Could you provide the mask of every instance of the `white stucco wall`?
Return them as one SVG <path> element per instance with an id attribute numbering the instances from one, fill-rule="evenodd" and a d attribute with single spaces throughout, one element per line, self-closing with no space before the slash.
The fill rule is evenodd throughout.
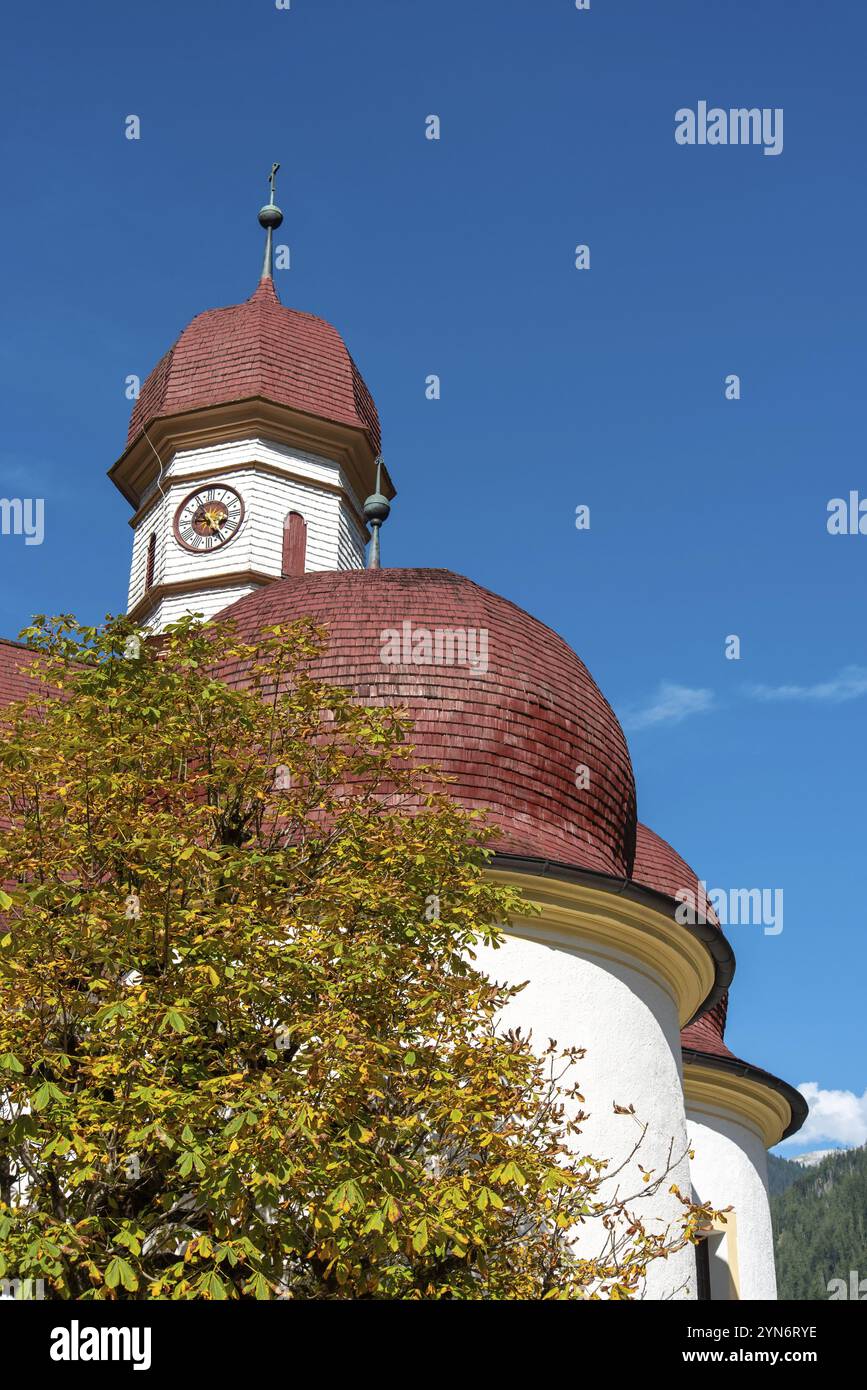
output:
<path id="1" fill-rule="evenodd" d="M 130 609 L 144 596 L 148 544 L 151 533 L 156 533 L 155 584 L 202 580 L 202 590 L 184 594 L 169 594 L 155 607 L 149 625 L 158 629 L 189 611 L 202 611 L 207 618 L 258 586 L 249 582 L 231 589 L 212 586 L 216 577 L 251 571 L 279 578 L 282 566 L 283 523 L 289 510 L 299 511 L 307 523 L 306 571 L 364 568 L 366 539 L 358 519 L 361 505 L 339 464 L 259 437 L 176 452 L 158 485 L 152 484 L 146 496 L 154 498 L 154 505 L 139 518 L 134 534 L 128 601 Z M 213 482 L 233 487 L 244 499 L 245 515 L 239 531 L 229 544 L 211 552 L 192 554 L 176 542 L 172 524 L 178 507 L 194 487 L 205 487 Z"/>
<path id="2" fill-rule="evenodd" d="M 777 1294 L 770 1207 L 767 1186 L 767 1156 L 763 1140 L 752 1127 L 728 1113 L 714 1113 L 704 1108 L 699 1112 L 687 1102 L 687 1125 L 694 1156 L 691 1165 L 692 1187 L 698 1200 L 711 1202 L 716 1208 L 734 1207 L 735 1220 L 724 1240 L 715 1243 L 715 1257 L 732 1266 L 731 1242 L 737 1247 L 735 1256 L 739 1297 L 746 1300 L 776 1300 Z"/>
<path id="3" fill-rule="evenodd" d="M 581 1151 L 596 1158 L 609 1158 L 612 1170 L 626 1158 L 640 1133 L 633 1119 L 614 1113 L 613 1105 L 634 1105 L 638 1119 L 650 1125 L 639 1153 L 615 1182 L 622 1196 L 645 1190 L 638 1164 L 659 1174 L 668 1166 L 670 1146 L 676 1165 L 654 1196 L 644 1196 L 632 1205 L 649 1231 L 659 1232 L 677 1221 L 683 1207 L 668 1191 L 674 1181 L 688 1197 L 690 1178 L 682 1084 L 679 1029 L 675 1002 L 663 983 L 634 966 L 625 952 L 620 958 L 596 953 L 592 943 L 576 939 L 568 948 L 510 934 L 502 950 L 480 950 L 478 965 L 495 980 L 530 983 L 505 1011 L 503 1023 L 530 1031 L 541 1048 L 553 1037 L 561 1044 L 586 1048 L 586 1056 L 578 1065 L 577 1077 L 589 1117 L 580 1136 Z M 692 1246 L 666 1261 L 656 1261 L 649 1267 L 645 1298 L 695 1298 L 695 1264 Z M 592 1220 L 580 1237 L 582 1252 L 594 1253 L 601 1249 L 605 1235 Z M 603 1189 L 602 1197 L 616 1190 L 614 1181 Z"/>

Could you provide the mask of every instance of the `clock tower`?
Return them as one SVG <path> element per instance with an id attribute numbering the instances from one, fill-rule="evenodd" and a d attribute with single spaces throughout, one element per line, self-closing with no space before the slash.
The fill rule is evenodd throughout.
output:
<path id="1" fill-rule="evenodd" d="M 270 179 L 271 197 L 258 216 L 267 236 L 261 277 L 253 295 L 243 303 L 202 313 L 192 321 L 146 379 L 132 413 L 126 450 L 108 474 L 132 506 L 133 547 L 128 604 L 130 616 L 156 632 L 189 611 L 210 617 L 243 596 L 282 577 L 316 571 L 364 568 L 369 521 L 374 535 L 395 491 L 380 458 L 380 426 L 374 401 L 339 332 L 322 319 L 281 305 L 273 280 L 272 234 L 284 218 L 274 199 L 275 164 Z"/>

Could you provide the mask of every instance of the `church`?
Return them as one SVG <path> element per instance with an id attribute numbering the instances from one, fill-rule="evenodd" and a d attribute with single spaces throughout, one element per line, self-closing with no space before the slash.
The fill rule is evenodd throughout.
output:
<path id="1" fill-rule="evenodd" d="M 526 989 L 510 1003 L 505 1023 L 586 1051 L 579 1074 L 589 1116 L 582 1133 L 587 1152 L 609 1161 L 623 1195 L 641 1191 L 643 1170 L 666 1175 L 642 1206 L 643 1220 L 659 1232 L 676 1222 L 681 1209 L 671 1184 L 728 1214 L 698 1244 L 648 1268 L 647 1299 L 764 1300 L 777 1297 L 765 1152 L 803 1125 L 807 1105 L 794 1087 L 731 1052 L 725 1040 L 727 1003 L 735 957 L 697 875 L 667 842 L 640 821 L 630 752 L 615 714 L 579 657 L 546 624 L 463 576 L 445 570 L 382 568 L 379 536 L 396 489 L 381 456 L 380 423 L 373 397 L 339 332 L 324 320 L 282 305 L 273 281 L 273 232 L 282 224 L 271 173 L 271 199 L 258 215 L 266 236 L 262 274 L 250 299 L 194 317 L 146 378 L 132 411 L 125 449 L 108 474 L 131 507 L 132 552 L 127 612 L 154 634 L 188 611 L 231 618 L 245 641 L 270 626 L 309 615 L 328 629 L 328 643 L 312 674 L 353 691 L 360 701 L 406 709 L 421 761 L 438 764 L 454 781 L 449 794 L 466 808 L 483 811 L 497 833 L 489 874 L 517 886 L 542 912 L 509 922 L 504 948 L 482 966 Z M 26 684 L 26 652 L 14 641 L 0 643 L 0 703 L 20 697 Z M 704 909 L 686 916 L 679 909 L 687 898 Z M 637 1126 L 647 1126 L 636 1152 Z"/>

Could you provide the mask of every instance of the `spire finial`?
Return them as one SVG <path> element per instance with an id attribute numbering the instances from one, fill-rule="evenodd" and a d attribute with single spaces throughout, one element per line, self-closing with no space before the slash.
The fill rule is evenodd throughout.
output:
<path id="1" fill-rule="evenodd" d="M 280 167 L 279 163 L 273 163 L 269 178 L 270 195 L 269 202 L 260 209 L 258 216 L 259 223 L 266 231 L 266 241 L 261 280 L 272 279 L 272 236 L 275 229 L 279 228 L 283 221 L 283 214 L 274 201 L 275 195 L 276 175 Z"/>
<path id="2" fill-rule="evenodd" d="M 376 460 L 376 491 L 366 499 L 363 510 L 365 519 L 371 527 L 372 535 L 367 564 L 367 569 L 380 569 L 380 527 L 389 516 L 391 508 L 387 498 L 382 494 L 381 487 L 382 468 L 384 461 L 381 453 Z"/>

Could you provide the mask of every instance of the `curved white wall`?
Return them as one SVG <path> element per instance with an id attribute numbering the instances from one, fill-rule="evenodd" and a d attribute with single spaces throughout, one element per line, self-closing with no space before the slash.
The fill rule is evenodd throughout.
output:
<path id="1" fill-rule="evenodd" d="M 697 1112 L 687 1103 L 687 1124 L 694 1155 L 691 1165 L 693 1189 L 698 1199 L 711 1202 L 716 1208 L 734 1207 L 735 1219 L 722 1242 L 716 1242 L 715 1258 L 727 1262 L 734 1274 L 740 1300 L 776 1300 L 777 1294 L 770 1207 L 767 1186 L 767 1158 L 764 1142 L 752 1128 L 729 1113 L 714 1113 L 706 1109 Z M 731 1244 L 736 1248 L 733 1261 Z"/>
<path id="2" fill-rule="evenodd" d="M 530 1031 L 541 1048 L 553 1036 L 559 1044 L 587 1048 L 576 1074 L 589 1116 L 580 1138 L 582 1151 L 596 1158 L 607 1158 L 613 1170 L 627 1157 L 639 1134 L 635 1120 L 614 1113 L 613 1105 L 634 1105 L 638 1119 L 650 1125 L 637 1158 L 642 1166 L 659 1173 L 668 1165 L 670 1145 L 677 1165 L 653 1196 L 644 1196 L 632 1205 L 649 1231 L 660 1232 L 679 1219 L 683 1207 L 668 1191 L 674 1181 L 688 1197 L 690 1180 L 681 1071 L 679 1028 L 675 1000 L 661 982 L 633 965 L 624 951 L 619 958 L 579 939 L 568 945 L 549 945 L 525 935 L 508 935 L 501 950 L 480 949 L 477 964 L 495 980 L 529 984 L 504 1012 L 503 1023 Z M 694 1250 L 690 1245 L 675 1256 L 649 1265 L 645 1298 L 695 1298 Z M 636 1159 L 615 1182 L 623 1196 L 645 1189 Z M 582 1254 L 599 1251 L 604 1234 L 592 1220 L 581 1237 Z M 604 1188 L 602 1196 L 615 1190 L 612 1183 Z"/>

